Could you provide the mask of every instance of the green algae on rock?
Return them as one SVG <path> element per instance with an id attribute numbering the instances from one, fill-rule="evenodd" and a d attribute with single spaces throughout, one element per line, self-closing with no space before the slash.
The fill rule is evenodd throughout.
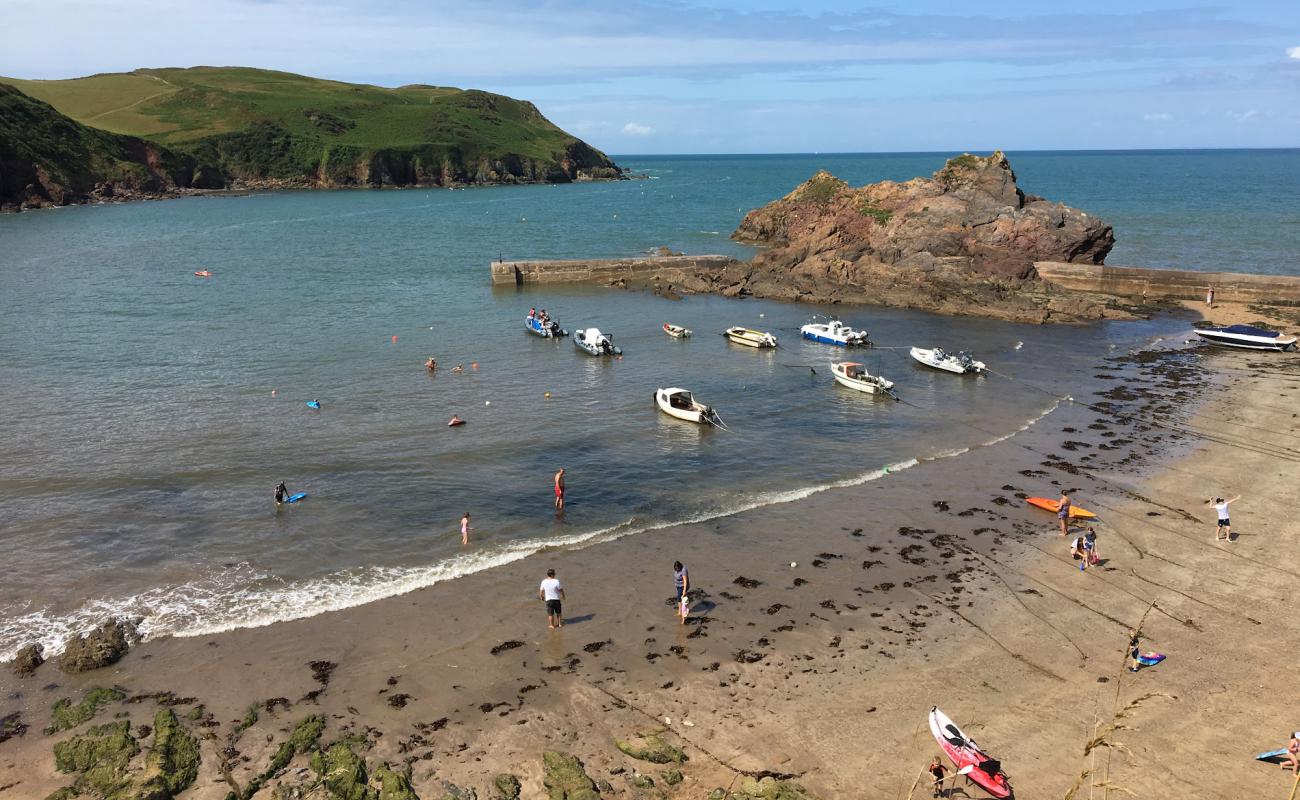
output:
<path id="1" fill-rule="evenodd" d="M 377 800 L 377 792 L 368 785 L 368 775 L 364 761 L 346 742 L 336 742 L 326 750 L 319 750 L 312 755 L 310 762 L 311 769 L 319 775 L 323 784 L 332 797 L 338 800 Z"/>
<path id="2" fill-rule="evenodd" d="M 595 784 L 586 772 L 581 761 L 572 755 L 547 750 L 543 754 L 544 777 L 543 783 L 547 791 L 549 800 L 599 800 L 600 795 L 596 790 Z"/>
<path id="3" fill-rule="evenodd" d="M 108 800 L 127 800 L 132 797 L 132 783 L 128 771 L 130 762 L 139 752 L 138 741 L 130 734 L 130 722 L 125 720 L 96 726 L 86 732 L 54 745 L 55 766 L 61 772 L 79 774 L 70 788 L 75 794 Z"/>
<path id="4" fill-rule="evenodd" d="M 375 778 L 380 784 L 378 800 L 420 800 L 411 785 L 409 770 L 401 772 L 392 770 L 387 763 L 375 769 Z"/>
<path id="5" fill-rule="evenodd" d="M 497 793 L 495 800 L 519 800 L 521 791 L 521 783 L 516 775 L 504 773 L 496 776 L 494 780 L 494 787 Z"/>
<path id="6" fill-rule="evenodd" d="M 191 785 L 196 779 L 201 758 L 198 743 L 195 737 L 181 725 L 172 708 L 163 708 L 156 713 L 154 721 L 154 741 L 147 757 L 145 771 L 141 778 L 141 796 L 148 798 L 163 798 L 175 796 Z"/>
<path id="7" fill-rule="evenodd" d="M 125 693 L 115 688 L 94 687 L 86 692 L 81 701 L 74 705 L 69 698 L 61 698 L 53 705 L 51 724 L 43 730 L 46 735 L 72 729 L 92 719 L 100 709 L 111 702 L 119 701 L 125 698 Z"/>
<path id="8" fill-rule="evenodd" d="M 720 788 L 715 790 L 708 795 L 709 800 L 818 800 L 815 796 L 807 792 L 801 785 L 788 781 L 779 781 L 770 777 L 759 779 L 747 776 L 736 789 L 730 792 Z"/>
<path id="9" fill-rule="evenodd" d="M 619 740 L 615 743 L 618 749 L 632 758 L 657 764 L 681 764 L 688 760 L 686 754 L 680 749 L 670 744 L 663 739 L 663 728 L 646 733 L 640 733 L 626 740 Z"/>
<path id="10" fill-rule="evenodd" d="M 246 800 L 254 795 L 277 773 L 286 767 L 295 755 L 305 753 L 314 748 L 324 728 L 325 720 L 321 715 L 311 715 L 299 721 L 288 740 L 280 744 L 270 761 L 266 769 L 251 781 L 238 796 Z"/>

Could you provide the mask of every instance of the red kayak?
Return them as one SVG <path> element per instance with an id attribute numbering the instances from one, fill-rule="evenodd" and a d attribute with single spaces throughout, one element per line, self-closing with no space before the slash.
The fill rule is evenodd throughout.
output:
<path id="1" fill-rule="evenodd" d="M 928 715 L 930 728 L 937 742 L 957 768 L 958 772 L 996 798 L 1012 798 L 1012 790 L 999 762 L 985 754 L 973 740 L 968 737 L 941 711 L 934 706 Z"/>

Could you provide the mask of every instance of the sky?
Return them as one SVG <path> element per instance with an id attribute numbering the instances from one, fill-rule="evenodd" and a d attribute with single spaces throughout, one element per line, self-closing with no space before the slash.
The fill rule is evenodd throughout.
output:
<path id="1" fill-rule="evenodd" d="M 1021 0 L 980 3 L 958 0 L 859 3 L 796 0 L 579 0 L 572 2 L 481 0 L 0 0 L 0 76 L 54 79 L 148 67 L 215 65 L 253 66 L 386 86 L 419 83 L 477 88 L 531 100 L 556 124 L 611 154 L 839 152 L 1300 146 L 1300 0 L 1265 0 L 1209 5 L 1161 0 L 1090 0 L 1085 5 Z"/>

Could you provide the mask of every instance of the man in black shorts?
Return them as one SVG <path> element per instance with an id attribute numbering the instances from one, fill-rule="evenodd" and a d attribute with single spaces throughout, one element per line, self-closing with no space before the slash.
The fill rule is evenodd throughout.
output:
<path id="1" fill-rule="evenodd" d="M 564 589 L 555 575 L 555 569 L 547 569 L 546 577 L 540 584 L 538 595 L 546 604 L 548 619 L 548 627 L 553 630 L 562 626 L 562 601 L 565 595 Z"/>

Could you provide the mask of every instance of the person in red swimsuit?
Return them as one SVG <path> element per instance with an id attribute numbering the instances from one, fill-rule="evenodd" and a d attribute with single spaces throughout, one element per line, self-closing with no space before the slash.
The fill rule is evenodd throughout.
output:
<path id="1" fill-rule="evenodd" d="M 555 508 L 558 514 L 563 511 L 565 490 L 564 476 L 565 468 L 560 468 L 555 474 L 554 479 Z"/>

